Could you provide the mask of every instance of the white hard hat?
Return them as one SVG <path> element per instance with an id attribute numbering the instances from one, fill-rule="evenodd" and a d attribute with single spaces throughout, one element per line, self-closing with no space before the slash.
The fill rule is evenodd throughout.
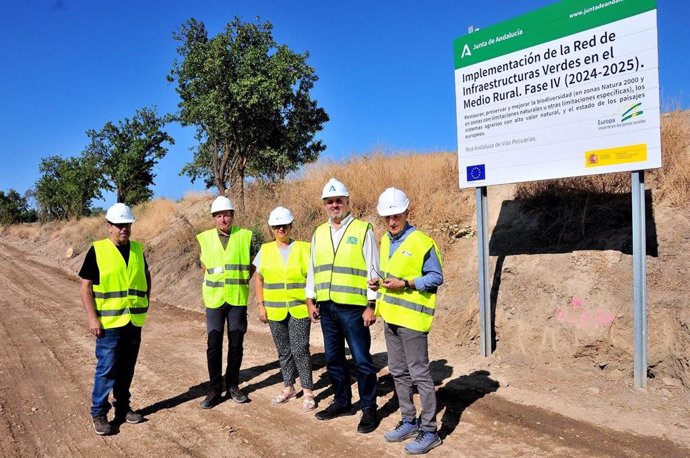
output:
<path id="1" fill-rule="evenodd" d="M 131 209 L 126 205 L 122 203 L 116 203 L 107 210 L 106 215 L 106 220 L 111 223 L 116 224 L 121 224 L 134 223 L 135 219 Z"/>
<path id="2" fill-rule="evenodd" d="M 211 206 L 211 213 L 213 214 L 217 212 L 231 210 L 235 210 L 232 201 L 228 198 L 224 196 L 218 196 L 213 202 Z"/>
<path id="3" fill-rule="evenodd" d="M 349 197 L 349 193 L 348 190 L 344 184 L 335 178 L 331 178 L 326 184 L 323 189 L 321 198 L 323 199 L 331 197 L 339 197 L 337 196 Z"/>
<path id="4" fill-rule="evenodd" d="M 290 224 L 294 219 L 293 215 L 290 210 L 284 207 L 278 207 L 271 211 L 269 216 L 268 223 L 270 226 L 274 226 L 286 224 Z"/>
<path id="5" fill-rule="evenodd" d="M 409 204 L 409 200 L 403 191 L 393 187 L 389 187 L 380 196 L 378 201 L 377 210 L 380 216 L 390 216 L 404 213 L 408 208 Z"/>

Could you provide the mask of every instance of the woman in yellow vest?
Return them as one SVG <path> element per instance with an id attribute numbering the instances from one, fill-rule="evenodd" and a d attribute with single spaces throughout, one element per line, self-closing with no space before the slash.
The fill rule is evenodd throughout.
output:
<path id="1" fill-rule="evenodd" d="M 310 246 L 308 242 L 291 240 L 290 235 L 294 217 L 288 208 L 277 207 L 270 214 L 268 223 L 275 237 L 275 241 L 263 244 L 253 262 L 257 273 L 255 280 L 255 292 L 260 322 L 269 324 L 277 351 L 285 388 L 273 398 L 272 403 L 276 405 L 284 403 L 296 396 L 295 381 L 298 374 L 303 392 L 303 409 L 309 411 L 316 407 L 313 391 L 312 364 L 309 348 L 310 329 L 311 321 L 307 310 L 305 289 L 308 266 L 310 258 Z"/>
<path id="2" fill-rule="evenodd" d="M 407 222 L 409 201 L 404 192 L 395 188 L 388 188 L 380 196 L 377 207 L 378 213 L 384 218 L 388 231 L 382 236 L 380 254 L 380 280 L 369 281 L 370 288 L 378 290 L 376 313 L 383 318 L 389 370 L 393 378 L 402 416 L 396 427 L 383 435 L 388 442 L 398 442 L 414 437 L 405 447 L 406 454 L 423 454 L 440 445 L 442 441 L 437 432 L 435 390 L 430 370 L 428 350 L 428 336 L 434 316 L 437 289 L 443 282 L 441 258 L 438 248 L 432 239 Z M 413 398 L 415 387 L 420 395 L 421 413 L 418 418 Z"/>

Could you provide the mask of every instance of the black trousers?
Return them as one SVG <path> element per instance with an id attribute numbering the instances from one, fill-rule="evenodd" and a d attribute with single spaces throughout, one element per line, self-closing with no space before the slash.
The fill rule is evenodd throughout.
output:
<path id="1" fill-rule="evenodd" d="M 211 390 L 217 394 L 221 394 L 223 389 L 222 360 L 224 329 L 227 322 L 228 334 L 227 366 L 225 376 L 225 388 L 239 385 L 239 373 L 243 355 L 243 344 L 244 336 L 247 330 L 247 306 L 232 306 L 226 303 L 216 309 L 206 308 L 207 336 L 207 361 Z"/>

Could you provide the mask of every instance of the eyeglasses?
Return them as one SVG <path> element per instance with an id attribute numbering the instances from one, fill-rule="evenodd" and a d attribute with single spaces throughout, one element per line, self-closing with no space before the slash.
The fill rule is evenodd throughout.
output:
<path id="1" fill-rule="evenodd" d="M 108 223 L 111 225 L 117 228 L 117 229 L 130 228 L 132 224 L 133 223 Z"/>
<path id="2" fill-rule="evenodd" d="M 381 273 L 376 270 L 372 264 L 371 271 L 370 271 L 371 273 L 370 278 L 374 276 L 373 275 L 377 276 L 378 278 L 383 280 L 384 278 L 381 274 Z"/>
<path id="3" fill-rule="evenodd" d="M 291 224 L 280 224 L 282 225 L 277 225 L 271 226 L 271 229 L 275 231 L 282 229 L 287 230 L 291 227 Z"/>

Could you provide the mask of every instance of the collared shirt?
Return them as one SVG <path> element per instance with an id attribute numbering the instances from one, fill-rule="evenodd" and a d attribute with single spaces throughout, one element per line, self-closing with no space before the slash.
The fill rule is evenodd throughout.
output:
<path id="1" fill-rule="evenodd" d="M 441 263 L 434 249 L 430 248 L 428 252 L 425 254 L 422 269 L 422 275 L 414 279 L 414 283 L 415 289 L 422 291 L 436 292 L 437 289 L 444 281 Z M 390 242 L 389 259 L 400 246 L 403 242 L 416 228 L 408 223 L 398 234 L 392 235 L 389 231 Z"/>
<path id="2" fill-rule="evenodd" d="M 216 228 L 222 246 L 225 251 L 230 237 L 232 233 L 232 230 L 234 226 L 230 226 L 230 233 L 223 233 L 220 229 Z M 252 257 L 256 254 L 254 246 L 254 235 L 252 232 L 252 242 L 250 248 L 250 257 Z"/>
<path id="3" fill-rule="evenodd" d="M 363 247 L 363 254 L 368 274 L 369 279 L 377 278 L 377 273 L 379 270 L 379 255 L 373 231 L 370 227 L 366 232 Z M 312 299 L 316 298 L 314 275 L 315 243 L 314 235 L 312 236 L 311 243 L 311 258 L 308 269 L 305 292 L 307 297 Z M 342 220 L 339 228 L 335 229 L 330 218 L 329 220 L 334 252 L 337 248 L 348 226 L 354 218 L 351 213 L 347 217 Z M 367 299 L 371 301 L 376 300 L 377 292 L 367 288 Z"/>

